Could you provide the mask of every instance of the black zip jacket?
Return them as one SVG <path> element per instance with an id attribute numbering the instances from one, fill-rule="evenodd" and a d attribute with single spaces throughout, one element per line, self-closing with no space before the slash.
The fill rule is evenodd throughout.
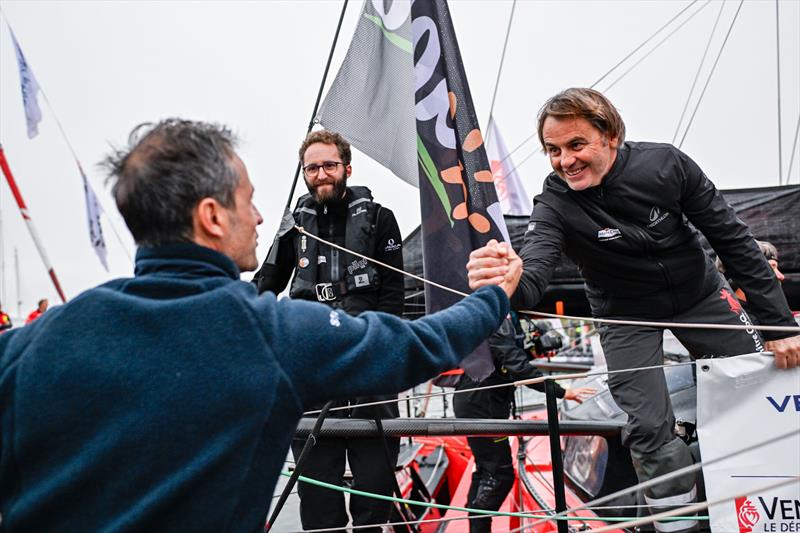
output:
<path id="1" fill-rule="evenodd" d="M 695 228 L 702 232 L 726 266 L 729 274 L 747 294 L 751 309 L 762 324 L 795 326 L 786 300 L 778 282 L 749 230 L 694 161 L 670 144 L 625 142 L 619 149 L 613 166 L 600 185 L 581 191 L 573 191 L 554 173 L 547 177 L 541 194 L 534 198 L 534 207 L 521 255 L 524 265 L 522 280 L 511 302 L 516 309 L 530 309 L 540 300 L 563 250 L 579 267 L 585 280 L 586 293 L 595 317 L 663 319 L 686 310 L 718 288 L 720 279 L 716 268 L 701 246 Z M 792 333 L 762 332 L 766 340 L 788 337 Z"/>

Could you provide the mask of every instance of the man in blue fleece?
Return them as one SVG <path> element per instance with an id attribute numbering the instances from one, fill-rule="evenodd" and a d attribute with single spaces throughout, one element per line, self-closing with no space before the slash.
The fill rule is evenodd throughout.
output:
<path id="1" fill-rule="evenodd" d="M 514 292 L 521 270 L 521 261 L 512 262 L 502 286 L 485 288 L 448 309 L 411 323 L 385 313 L 367 312 L 356 318 L 318 303 L 256 295 L 256 286 L 239 280 L 241 271 L 256 269 L 257 226 L 263 220 L 252 202 L 253 188 L 230 131 L 216 125 L 172 119 L 133 130 L 129 148 L 107 158 L 116 203 L 138 245 L 134 277 L 112 281 L 83 293 L 30 325 L 0 336 L 0 529 L 11 531 L 166 531 L 254 531 L 264 525 L 273 490 L 300 416 L 308 406 L 332 399 L 399 392 L 453 366 L 498 327 L 509 308 L 507 295 Z"/>

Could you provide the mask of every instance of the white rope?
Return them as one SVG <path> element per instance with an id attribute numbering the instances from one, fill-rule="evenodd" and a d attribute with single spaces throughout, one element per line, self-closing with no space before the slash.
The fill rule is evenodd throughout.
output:
<path id="1" fill-rule="evenodd" d="M 675 516 L 685 516 L 707 508 L 711 506 L 732 501 L 738 498 L 745 496 L 749 493 L 760 493 L 794 483 L 800 483 L 800 477 L 794 477 L 789 479 L 785 479 L 759 488 L 716 499 L 712 501 L 705 501 L 649 516 L 644 518 L 602 527 L 597 529 L 591 529 L 595 533 L 602 533 L 619 529 L 630 528 L 653 523 L 668 518 Z"/>
<path id="2" fill-rule="evenodd" d="M 800 430 L 795 430 L 770 439 L 754 444 L 720 457 L 687 466 L 637 484 L 583 504 L 579 506 L 565 510 L 547 519 L 541 519 L 526 527 L 537 525 L 550 520 L 555 517 L 559 517 L 595 506 L 610 502 L 622 496 L 645 489 L 684 475 L 732 458 L 759 448 L 766 447 L 790 437 L 800 434 Z M 522 531 L 522 527 L 509 533 L 516 531 Z M 624 527 L 620 524 L 615 527 Z"/>
<path id="3" fill-rule="evenodd" d="M 739 330 L 756 330 L 800 333 L 800 326 L 793 327 L 787 326 L 773 326 L 725 324 L 683 323 L 605 319 L 555 314 L 536 311 L 520 310 L 519 313 L 538 316 L 576 320 L 587 322 L 623 325 L 645 326 L 665 328 L 706 329 Z M 463 292 L 437 283 L 395 267 L 326 240 L 318 236 L 308 233 L 302 226 L 294 226 L 299 232 L 329 246 L 364 259 L 383 267 L 402 274 L 427 284 L 463 297 L 469 296 Z"/>
<path id="4" fill-rule="evenodd" d="M 576 379 L 580 379 L 588 376 L 621 373 L 672 367 L 695 364 L 692 362 L 686 362 L 682 363 L 672 363 L 626 369 L 586 372 L 587 373 L 564 374 L 556 376 L 544 376 L 527 380 L 521 380 L 513 382 L 482 386 L 464 389 L 419 395 L 411 395 L 401 398 L 361 403 L 347 406 L 343 406 L 329 409 L 330 412 L 372 406 L 396 403 L 406 401 L 422 399 L 486 390 L 494 389 L 513 386 L 518 387 L 540 383 L 547 380 Z M 319 414 L 321 410 L 308 411 L 303 413 L 304 416 Z"/>

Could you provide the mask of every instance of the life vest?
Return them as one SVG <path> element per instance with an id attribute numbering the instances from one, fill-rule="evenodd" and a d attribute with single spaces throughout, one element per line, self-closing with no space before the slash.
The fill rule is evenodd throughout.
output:
<path id="1" fill-rule="evenodd" d="M 375 293 L 375 305 L 377 305 L 377 291 L 380 285 L 379 274 L 373 263 L 343 251 L 331 250 L 331 262 L 318 264 L 319 249 L 317 240 L 298 233 L 294 238 L 294 244 L 298 261 L 290 290 L 290 297 L 311 300 L 316 300 L 337 307 L 343 307 L 347 310 L 348 295 L 355 294 Z M 374 202 L 370 190 L 365 187 L 355 186 L 347 188 L 349 192 L 345 226 L 345 247 L 368 257 L 374 257 L 377 214 L 382 206 Z M 309 193 L 299 199 L 293 215 L 298 225 L 303 227 L 310 234 L 319 235 L 317 205 Z M 319 268 L 331 268 L 330 283 L 319 283 L 318 278 Z"/>

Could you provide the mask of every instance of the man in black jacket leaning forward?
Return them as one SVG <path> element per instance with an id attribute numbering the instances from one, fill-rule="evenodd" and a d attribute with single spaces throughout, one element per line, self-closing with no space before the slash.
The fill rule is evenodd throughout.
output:
<path id="1" fill-rule="evenodd" d="M 796 326 L 778 282 L 750 232 L 697 165 L 686 155 L 670 144 L 625 141 L 625 126 L 616 109 L 600 92 L 573 87 L 553 97 L 539 110 L 538 136 L 554 170 L 545 180 L 543 192 L 534 199 L 534 207 L 521 255 L 525 269 L 511 303 L 515 309 L 530 309 L 539 301 L 563 252 L 579 265 L 585 281 L 585 289 L 595 317 L 654 321 L 748 324 L 752 321 L 702 249 L 695 231 L 685 222 L 686 218 L 708 239 L 734 279 L 747 293 L 751 311 L 763 325 Z M 688 447 L 674 435 L 675 420 L 662 370 L 612 374 L 608 383 L 615 401 L 629 416 L 622 440 L 630 449 L 639 479 L 644 481 L 693 463 Z M 800 336 L 790 333 L 731 330 L 676 329 L 672 331 L 693 355 L 733 355 L 768 350 L 774 352 L 778 368 L 793 368 L 800 363 Z M 598 330 L 610 370 L 663 364 L 662 328 L 603 324 Z M 500 281 L 505 272 L 507 244 L 492 242 L 471 254 L 468 270 L 472 289 Z M 648 503 L 656 508 L 696 501 L 695 475 L 687 475 L 645 490 Z M 655 523 L 658 531 L 676 531 L 676 523 Z M 695 527 L 696 522 L 681 522 L 683 528 Z"/>
<path id="2" fill-rule="evenodd" d="M 373 201 L 369 188 L 356 186 L 348 187 L 346 182 L 352 171 L 350 145 L 340 134 L 324 130 L 310 132 L 300 147 L 299 155 L 309 193 L 300 198 L 293 214 L 295 222 L 309 232 L 331 242 L 402 270 L 403 266 L 400 231 L 392 211 Z M 402 315 L 404 294 L 402 274 L 378 266 L 359 257 L 329 246 L 293 231 L 279 240 L 256 276 L 259 292 L 271 291 L 277 294 L 284 290 L 294 271 L 290 292 L 291 298 L 319 301 L 353 315 L 369 310 Z M 366 439 L 320 438 L 306 460 L 303 473 L 312 478 L 335 484 L 341 484 L 347 456 L 354 480 L 354 488 L 368 492 L 391 495 L 393 484 L 393 468 L 399 452 L 399 438 L 387 438 L 388 455 L 381 438 Z M 304 529 L 346 527 L 348 520 L 342 493 L 300 482 L 299 488 L 301 518 Z M 391 503 L 352 495 L 349 505 L 354 525 L 377 524 L 388 521 Z M 361 418 L 393 418 L 399 416 L 397 403 L 333 411 L 330 416 L 351 416 Z M 396 398 L 387 396 L 339 402 L 334 407 L 353 405 L 369 400 Z M 293 444 L 295 459 L 299 456 L 305 442 L 296 439 Z"/>

